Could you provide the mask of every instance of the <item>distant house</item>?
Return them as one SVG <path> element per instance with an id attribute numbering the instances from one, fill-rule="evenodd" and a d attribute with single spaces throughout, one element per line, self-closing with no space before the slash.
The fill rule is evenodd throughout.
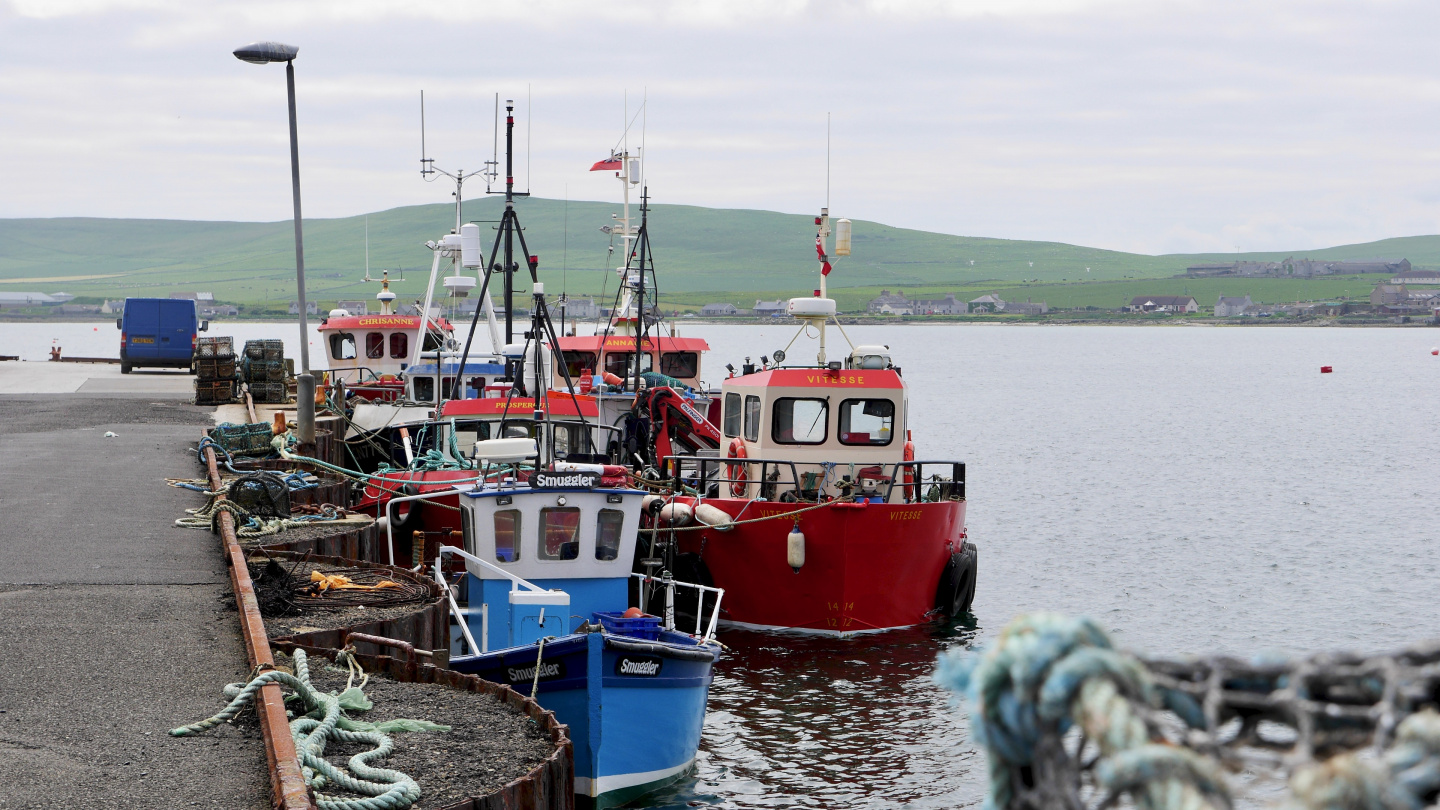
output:
<path id="1" fill-rule="evenodd" d="M 336 303 L 336 308 L 345 310 L 352 315 L 368 315 L 368 302 L 365 300 L 343 300 Z"/>
<path id="2" fill-rule="evenodd" d="M 1393 285 L 1413 284 L 1428 285 L 1440 285 L 1440 272 L 1434 271 L 1412 269 L 1405 273 L 1391 278 L 1388 282 Z"/>
<path id="3" fill-rule="evenodd" d="M 753 310 L 755 315 L 763 317 L 766 316 L 776 317 L 784 315 L 787 309 L 787 302 L 783 300 L 769 301 L 757 300 Z"/>
<path id="4" fill-rule="evenodd" d="M 119 314 L 123 312 L 124 300 L 111 300 L 107 299 L 102 304 L 100 310 L 101 314 Z"/>
<path id="5" fill-rule="evenodd" d="M 910 314 L 912 310 L 911 302 L 905 298 L 902 291 L 897 291 L 894 295 L 888 290 L 882 290 L 881 294 L 867 303 L 867 314 Z"/>
<path id="6" fill-rule="evenodd" d="M 1219 297 L 1214 309 L 1214 316 L 1219 317 L 1236 317 L 1244 315 L 1247 309 L 1253 305 L 1250 297 L 1247 295 L 1243 297 Z"/>
<path id="7" fill-rule="evenodd" d="M 592 297 L 580 298 L 567 298 L 565 303 L 566 319 L 591 319 L 600 317 L 600 307 Z M 559 306 L 558 298 L 551 308 L 558 312 Z"/>
<path id="8" fill-rule="evenodd" d="M 739 314 L 739 309 L 732 304 L 728 303 L 713 303 L 702 306 L 700 313 L 703 316 L 733 316 Z"/>
<path id="9" fill-rule="evenodd" d="M 957 301 L 954 294 L 947 294 L 944 298 L 936 299 L 917 299 L 910 302 L 913 314 L 926 315 L 952 315 L 967 314 L 968 306 L 965 302 Z"/>
<path id="10" fill-rule="evenodd" d="M 980 314 L 1000 312 L 1005 310 L 1007 304 L 998 295 L 992 294 L 986 294 L 968 302 L 967 307 L 968 313 Z"/>
<path id="11" fill-rule="evenodd" d="M 1395 285 L 1391 284 L 1381 284 L 1374 288 L 1370 296 L 1370 303 L 1376 306 L 1401 304 L 1408 301 L 1408 291 L 1404 284 Z"/>
<path id="12" fill-rule="evenodd" d="M 1128 307 L 1129 311 L 1133 313 L 1193 313 L 1198 312 L 1198 304 L 1192 296 L 1138 296 L 1133 298 Z"/>
<path id="13" fill-rule="evenodd" d="M 233 305 L 214 305 L 201 307 L 198 311 L 202 317 L 235 317 L 239 315 L 239 310 L 237 306 Z"/>
<path id="14" fill-rule="evenodd" d="M 1017 314 L 1027 316 L 1042 315 L 1048 313 L 1048 305 L 1044 302 L 1033 303 L 1031 302 L 1005 302 L 1003 311 L 1007 314 Z"/>
<path id="15" fill-rule="evenodd" d="M 307 315 L 317 315 L 319 310 L 318 303 L 313 301 L 307 301 L 306 308 Z M 298 301 L 291 301 L 289 308 L 289 314 L 294 315 L 299 315 L 299 306 Z"/>
<path id="16" fill-rule="evenodd" d="M 1247 260 L 1228 263 L 1197 264 L 1188 267 L 1185 275 L 1189 277 L 1222 277 L 1229 276 L 1252 277 L 1309 278 L 1320 276 L 1375 273 L 1389 273 L 1407 276 L 1411 271 L 1411 263 L 1406 259 L 1365 259 L 1349 261 L 1334 261 L 1303 259 L 1296 259 L 1292 256 L 1277 262 L 1251 261 Z"/>
<path id="17" fill-rule="evenodd" d="M 177 299 L 192 300 L 198 303 L 212 303 L 214 299 L 212 292 L 172 292 L 168 295 L 172 299 Z M 298 310 L 294 314 L 298 314 Z"/>

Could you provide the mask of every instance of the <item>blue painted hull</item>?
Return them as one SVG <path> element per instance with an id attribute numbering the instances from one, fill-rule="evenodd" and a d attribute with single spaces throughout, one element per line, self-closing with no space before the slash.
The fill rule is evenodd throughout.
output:
<path id="1" fill-rule="evenodd" d="M 649 642 L 627 636 L 596 633 L 569 635 L 547 642 L 542 649 L 533 644 L 479 655 L 451 658 L 451 668 L 515 688 L 530 695 L 538 664 L 539 676 L 536 700 L 570 728 L 574 747 L 577 801 L 598 808 L 618 806 L 685 776 L 692 766 L 700 740 L 714 661 L 719 657 L 719 645 L 699 645 L 688 635 L 663 630 L 659 641 Z"/>

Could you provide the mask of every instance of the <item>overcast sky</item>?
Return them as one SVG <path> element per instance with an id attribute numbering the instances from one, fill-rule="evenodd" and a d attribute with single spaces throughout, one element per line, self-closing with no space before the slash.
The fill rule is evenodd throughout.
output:
<path id="1" fill-rule="evenodd" d="M 290 216 L 283 67 L 239 63 L 230 51 L 257 38 L 295 43 L 305 215 L 331 217 L 448 199 L 449 189 L 420 179 L 419 92 L 426 91 L 428 148 L 438 167 L 473 169 L 490 156 L 493 94 L 518 100 L 519 183 L 526 185 L 525 141 L 531 145 L 529 185 L 536 195 L 609 200 L 619 193 L 613 178 L 586 172 L 622 135 L 626 92 L 632 114 L 646 96 L 647 177 L 657 202 L 812 213 L 824 204 L 826 112 L 833 113 L 832 209 L 840 215 L 964 235 L 1053 240 L 1139 252 L 1303 249 L 1440 231 L 1440 69 L 1434 52 L 1440 4 L 1429 2 L 1026 0 L 676 0 L 672 2 L 469 2 L 356 0 L 217 2 L 186 0 L 0 0 L 0 217 L 89 216 L 279 221 Z"/>

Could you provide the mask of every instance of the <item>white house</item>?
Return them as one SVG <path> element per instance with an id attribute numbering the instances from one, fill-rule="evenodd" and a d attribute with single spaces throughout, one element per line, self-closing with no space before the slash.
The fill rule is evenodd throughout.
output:
<path id="1" fill-rule="evenodd" d="M 1250 297 L 1247 295 L 1243 297 L 1230 297 L 1220 296 L 1214 308 L 1214 316 L 1219 317 L 1234 317 L 1243 316 L 1247 308 L 1253 305 Z"/>

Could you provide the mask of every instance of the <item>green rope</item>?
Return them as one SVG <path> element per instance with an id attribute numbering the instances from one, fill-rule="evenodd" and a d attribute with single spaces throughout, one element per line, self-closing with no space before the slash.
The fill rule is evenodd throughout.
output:
<path id="1" fill-rule="evenodd" d="M 393 750 L 393 740 L 386 734 L 376 731 L 351 731 L 344 728 L 348 720 L 343 714 L 340 695 L 323 693 L 311 686 L 307 659 L 303 648 L 294 652 L 295 676 L 277 669 L 264 672 L 246 684 L 228 684 L 223 693 L 232 700 L 215 716 L 169 731 L 175 737 L 193 736 L 234 718 L 255 696 L 264 685 L 276 683 L 289 687 L 297 693 L 309 713 L 291 721 L 290 727 L 306 783 L 315 793 L 316 805 L 322 810 L 405 810 L 420 798 L 421 788 L 411 777 L 401 772 L 372 766 L 371 761 L 387 758 Z M 330 741 L 368 744 L 375 747 L 352 756 L 342 771 L 323 757 Z M 319 791 L 328 785 L 367 797 L 359 799 L 330 796 Z"/>

